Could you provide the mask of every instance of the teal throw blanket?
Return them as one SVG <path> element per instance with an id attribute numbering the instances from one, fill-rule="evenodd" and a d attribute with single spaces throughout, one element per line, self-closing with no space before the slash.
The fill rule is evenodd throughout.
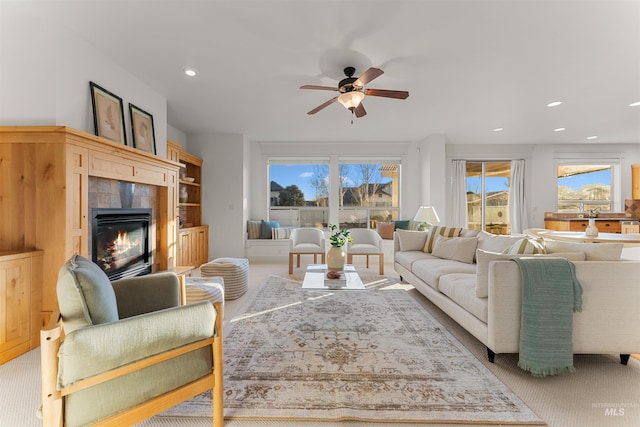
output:
<path id="1" fill-rule="evenodd" d="M 523 257 L 521 258 L 512 258 L 520 267 L 523 286 L 522 308 L 518 366 L 536 376 L 556 375 L 566 372 L 574 372 L 572 339 L 573 321 L 573 312 L 582 311 L 582 288 L 575 275 L 575 265 L 565 258 L 553 257 Z"/>

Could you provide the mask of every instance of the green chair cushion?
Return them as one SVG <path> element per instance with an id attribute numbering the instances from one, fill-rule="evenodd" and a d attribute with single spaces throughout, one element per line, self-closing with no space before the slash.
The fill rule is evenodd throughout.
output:
<path id="1" fill-rule="evenodd" d="M 88 259 L 76 254 L 64 264 L 59 273 L 57 288 L 58 302 L 66 333 L 88 326 L 112 322 L 119 320 L 117 304 L 114 290 L 107 276 L 98 266 Z"/>

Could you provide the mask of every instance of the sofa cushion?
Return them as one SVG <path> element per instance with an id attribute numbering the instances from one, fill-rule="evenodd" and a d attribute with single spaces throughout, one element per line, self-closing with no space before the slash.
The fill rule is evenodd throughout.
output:
<path id="1" fill-rule="evenodd" d="M 440 291 L 463 308 L 485 323 L 488 321 L 488 298 L 478 298 L 476 295 L 476 275 L 472 274 L 449 274 L 441 277 L 439 283 L 439 287 Z"/>
<path id="2" fill-rule="evenodd" d="M 260 238 L 263 239 L 271 239 L 272 237 L 272 229 L 277 228 L 281 225 L 278 222 L 274 221 L 266 221 L 262 220 L 261 223 L 261 231 Z"/>
<path id="3" fill-rule="evenodd" d="M 436 236 L 435 244 L 432 253 L 436 257 L 458 261 L 470 264 L 472 264 L 474 260 L 478 240 L 477 237 L 459 237 L 451 238 L 440 236 Z"/>
<path id="4" fill-rule="evenodd" d="M 396 229 L 396 235 L 397 235 L 400 248 L 400 251 L 409 251 L 422 250 L 425 244 L 428 234 L 427 232 L 409 231 L 408 230 Z"/>
<path id="5" fill-rule="evenodd" d="M 545 249 L 544 239 L 540 238 L 536 238 L 531 236 L 527 236 L 518 240 L 502 252 L 508 254 L 542 254 L 546 253 L 546 247 Z"/>
<path id="6" fill-rule="evenodd" d="M 439 259 L 431 254 L 427 254 L 419 250 L 416 251 L 398 251 L 394 253 L 394 261 L 410 271 L 412 270 L 413 263 L 420 260 L 425 259 Z"/>
<path id="7" fill-rule="evenodd" d="M 508 254 L 491 252 L 478 249 L 476 252 L 477 269 L 476 274 L 477 278 L 476 287 L 476 296 L 479 298 L 488 298 L 488 285 L 489 265 L 490 261 L 499 260 L 508 260 L 515 257 L 531 256 L 531 254 Z M 572 261 L 585 261 L 585 252 L 564 252 L 566 253 L 544 254 L 533 255 L 536 256 L 547 256 L 562 257 Z"/>
<path id="8" fill-rule="evenodd" d="M 63 265 L 59 273 L 57 285 L 57 294 L 60 313 L 64 322 L 65 334 L 81 328 L 98 324 L 113 322 L 119 320 L 117 304 L 114 289 L 106 274 L 94 263 L 88 259 L 76 254 Z"/>
<path id="9" fill-rule="evenodd" d="M 620 259 L 623 247 L 623 243 L 588 243 L 568 242 L 551 240 L 547 240 L 546 243 L 547 253 L 551 254 L 559 252 L 585 252 L 587 261 L 615 261 Z"/>
<path id="10" fill-rule="evenodd" d="M 450 260 L 433 257 L 434 258 L 418 260 L 414 262 L 411 269 L 412 273 L 435 289 L 438 290 L 439 281 L 440 277 L 447 274 L 460 273 L 466 273 L 473 274 L 476 270 L 476 266 L 472 264 L 468 264 L 457 261 Z"/>
<path id="11" fill-rule="evenodd" d="M 524 236 L 499 235 L 495 235 L 484 231 L 480 231 L 478 235 L 478 248 L 483 250 L 492 252 L 501 253 L 505 250 L 510 246 L 522 238 Z"/>
<path id="12" fill-rule="evenodd" d="M 450 237 L 458 237 L 462 229 L 461 227 L 432 226 L 428 233 L 428 237 L 426 241 L 424 246 L 423 251 L 427 253 L 431 253 L 435 244 L 436 236 Z"/>
<path id="13" fill-rule="evenodd" d="M 376 225 L 376 230 L 383 240 L 384 239 L 393 239 L 394 237 L 395 225 L 393 222 L 377 222 Z"/>

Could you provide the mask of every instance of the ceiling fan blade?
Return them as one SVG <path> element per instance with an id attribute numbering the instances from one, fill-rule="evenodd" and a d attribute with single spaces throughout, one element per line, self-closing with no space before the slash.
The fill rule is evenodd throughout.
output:
<path id="1" fill-rule="evenodd" d="M 370 82 L 384 73 L 384 71 L 380 69 L 372 67 L 368 69 L 354 82 L 354 86 L 364 87 L 368 83 Z"/>
<path id="2" fill-rule="evenodd" d="M 309 115 L 315 114 L 316 113 L 330 105 L 337 101 L 338 97 L 335 97 L 315 108 L 307 113 Z"/>
<path id="3" fill-rule="evenodd" d="M 360 118 L 366 115 L 367 114 L 362 102 L 355 108 L 354 112 L 356 117 L 359 118 Z"/>
<path id="4" fill-rule="evenodd" d="M 321 90 L 325 90 L 338 91 L 339 89 L 335 87 L 322 86 L 314 85 L 304 85 L 300 87 L 300 89 L 304 89 Z"/>
<path id="5" fill-rule="evenodd" d="M 368 96 L 376 96 L 389 98 L 402 99 L 406 99 L 409 95 L 408 91 L 389 90 L 373 89 L 367 89 L 363 92 Z"/>

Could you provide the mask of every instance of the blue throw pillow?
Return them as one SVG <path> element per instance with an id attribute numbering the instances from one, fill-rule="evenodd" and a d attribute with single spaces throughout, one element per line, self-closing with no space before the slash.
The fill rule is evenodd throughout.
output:
<path id="1" fill-rule="evenodd" d="M 410 222 L 409 220 L 396 220 L 392 222 L 396 223 L 395 224 L 395 228 L 398 229 L 409 230 L 409 226 Z"/>
<path id="2" fill-rule="evenodd" d="M 278 222 L 274 221 L 266 221 L 262 220 L 261 225 L 261 239 L 271 239 L 272 237 L 272 229 L 275 228 L 279 228 L 280 226 Z"/>

